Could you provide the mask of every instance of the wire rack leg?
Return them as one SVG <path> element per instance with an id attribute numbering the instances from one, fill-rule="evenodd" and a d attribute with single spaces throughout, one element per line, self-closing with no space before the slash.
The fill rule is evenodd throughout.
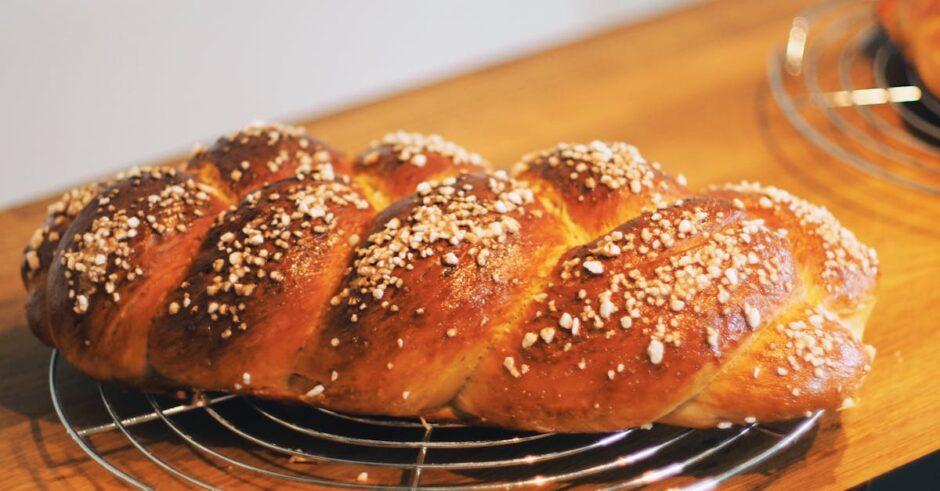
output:
<path id="1" fill-rule="evenodd" d="M 422 467 L 426 459 L 428 448 L 426 445 L 420 447 L 416 460 L 416 465 L 411 478 L 410 486 L 413 490 L 418 489 L 421 477 Z M 424 435 L 422 441 L 425 443 L 429 442 L 433 428 L 431 425 L 426 425 Z"/>

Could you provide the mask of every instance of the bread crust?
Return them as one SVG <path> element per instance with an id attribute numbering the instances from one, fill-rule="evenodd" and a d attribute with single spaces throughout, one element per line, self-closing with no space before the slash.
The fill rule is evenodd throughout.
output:
<path id="1" fill-rule="evenodd" d="M 98 379 L 148 387 L 157 385 L 147 361 L 147 339 L 150 326 L 170 288 L 178 282 L 191 261 L 215 214 L 222 210 L 225 204 L 199 187 L 190 174 L 171 168 L 152 168 L 133 171 L 108 186 L 76 216 L 58 246 L 48 274 L 47 293 L 52 339 L 71 365 Z"/>
<path id="2" fill-rule="evenodd" d="M 427 190 L 387 208 L 376 220 L 341 287 L 316 349 L 308 357 L 311 363 L 309 390 L 319 384 L 326 389 L 315 397 L 316 403 L 342 411 L 404 415 L 431 413 L 453 399 L 488 347 L 492 337 L 510 324 L 528 287 L 526 279 L 537 278 L 545 260 L 557 254 L 557 244 L 564 241 L 560 225 L 536 202 L 528 188 L 505 177 L 471 174 L 444 180 Z M 400 257 L 400 267 L 383 268 L 380 263 Z M 442 234 L 442 240 L 434 240 L 433 234 Z M 507 207 L 502 213 L 498 202 Z"/>
<path id="3" fill-rule="evenodd" d="M 458 401 L 459 408 L 496 424 L 542 431 L 598 431 L 618 425 L 629 427 L 655 421 L 708 385 L 726 361 L 734 358 L 741 347 L 747 345 L 760 324 L 753 317 L 766 317 L 787 301 L 793 287 L 794 267 L 782 240 L 767 229 L 752 224 L 747 216 L 723 200 L 692 198 L 661 210 L 645 213 L 599 239 L 573 249 L 559 261 L 542 302 L 535 302 L 523 324 L 489 354 Z M 656 247 L 642 237 L 662 237 L 674 235 L 674 242 Z M 757 256 L 757 262 L 734 265 L 734 255 Z M 677 233 L 674 224 L 692 222 L 688 233 Z M 614 244 L 622 251 L 614 257 L 602 253 Z M 528 347 L 524 337 L 538 332 L 540 338 Z M 542 329 L 555 333 L 547 343 Z M 525 367 L 515 376 L 509 366 Z M 736 275 L 733 283 L 728 281 L 729 271 Z M 639 251 L 647 243 L 650 250 Z"/>
<path id="4" fill-rule="evenodd" d="M 61 239 L 68 229 L 75 217 L 89 202 L 96 198 L 104 183 L 96 183 L 67 191 L 54 203 L 48 207 L 48 214 L 42 225 L 34 233 L 25 249 L 21 266 L 21 278 L 27 290 L 26 312 L 28 325 L 36 337 L 49 346 L 53 346 L 51 330 L 50 309 L 46 302 L 46 289 L 48 269 L 55 256 L 55 251 Z"/>
<path id="5" fill-rule="evenodd" d="M 148 351 L 151 363 L 160 374 L 185 386 L 226 391 L 241 391 L 271 397 L 292 398 L 289 387 L 294 357 L 305 341 L 321 324 L 324 310 L 356 244 L 373 214 L 371 207 L 346 179 L 324 179 L 319 172 L 302 178 L 288 178 L 249 195 L 238 207 L 218 220 L 204 241 L 184 279 L 164 303 L 165 307 L 152 327 Z"/>

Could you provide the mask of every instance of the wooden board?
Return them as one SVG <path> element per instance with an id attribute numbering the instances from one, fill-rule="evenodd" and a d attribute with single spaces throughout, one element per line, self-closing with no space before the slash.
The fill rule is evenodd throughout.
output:
<path id="1" fill-rule="evenodd" d="M 755 179 L 781 186 L 830 208 L 843 222 L 880 253 L 883 274 L 877 304 L 866 337 L 880 352 L 855 410 L 828 415 L 807 443 L 775 463 L 732 481 L 735 486 L 767 485 L 780 488 L 848 488 L 938 449 L 940 442 L 940 273 L 940 199 L 907 191 L 855 171 L 809 145 L 788 125 L 769 98 L 764 72 L 769 51 L 784 39 L 790 19 L 804 4 L 724 0 L 693 7 L 653 21 L 627 26 L 581 41 L 306 122 L 311 132 L 352 152 L 386 131 L 399 128 L 438 132 L 507 166 L 524 153 L 563 140 L 628 140 L 673 172 L 684 172 L 693 186 L 739 179 Z M 48 353 L 26 330 L 19 273 L 20 250 L 43 215 L 47 200 L 0 211 L 0 402 L 0 488 L 103 488 L 120 483 L 86 457 L 66 434 L 52 412 L 46 384 Z M 95 440 L 108 456 L 152 483 L 178 487 L 118 436 Z M 183 466 L 226 486 L 260 484 L 252 476 L 209 467 L 194 454 Z M 72 407 L 92 407 L 97 395 L 79 383 L 64 387 Z M 148 442 L 164 456 L 193 453 L 175 439 L 155 437 Z"/>

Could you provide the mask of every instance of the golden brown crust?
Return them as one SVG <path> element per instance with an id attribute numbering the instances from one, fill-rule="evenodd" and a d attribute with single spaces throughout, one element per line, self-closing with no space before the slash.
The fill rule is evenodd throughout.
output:
<path id="1" fill-rule="evenodd" d="M 153 168 L 132 171 L 102 191 L 99 196 L 76 216 L 56 251 L 56 258 L 50 270 L 47 291 L 54 343 L 71 364 L 96 378 L 132 384 L 152 385 L 146 352 L 148 330 L 163 298 L 185 271 L 215 215 L 224 208 L 224 204 L 205 191 L 186 173 L 170 168 Z"/>
<path id="2" fill-rule="evenodd" d="M 592 242 L 571 251 L 560 260 L 550 279 L 555 283 L 531 307 L 525 320 L 488 354 L 458 399 L 458 408 L 498 425 L 545 431 L 600 431 L 604 428 L 633 426 L 653 422 L 705 387 L 726 359 L 730 359 L 767 317 L 785 302 L 793 286 L 793 265 L 782 240 L 745 213 L 735 210 L 726 200 L 688 199 L 667 208 L 644 214 Z"/>
<path id="3" fill-rule="evenodd" d="M 383 138 L 372 142 L 369 148 L 362 152 L 355 161 L 354 170 L 356 177 L 366 188 L 374 193 L 371 197 L 376 207 L 383 208 L 394 202 L 413 194 L 420 183 L 433 180 L 440 180 L 466 173 L 482 171 L 489 167 L 488 162 L 479 155 L 468 151 L 459 146 L 436 135 L 426 135 L 399 131 L 386 134 Z"/>
<path id="4" fill-rule="evenodd" d="M 305 389 L 315 404 L 346 411 L 403 415 L 428 413 L 452 400 L 495 333 L 514 317 L 514 308 L 528 285 L 563 240 L 560 224 L 539 205 L 528 188 L 502 175 L 473 174 L 444 180 L 384 210 L 354 258 L 350 272 L 333 302 L 335 307 L 300 371 L 309 379 Z"/>
<path id="5" fill-rule="evenodd" d="M 743 209 L 765 221 L 766 225 L 775 230 L 783 231 L 800 267 L 807 300 L 812 306 L 820 302 L 832 310 L 849 315 L 871 300 L 878 273 L 878 259 L 874 250 L 860 243 L 851 231 L 845 228 L 823 207 L 812 204 L 778 188 L 745 181 L 737 184 L 728 184 L 713 188 L 709 194 L 731 200 L 736 207 Z"/>
<path id="6" fill-rule="evenodd" d="M 581 231 L 584 240 L 590 240 L 634 217 L 643 211 L 688 195 L 681 176 L 678 180 L 662 172 L 658 163 L 649 163 L 634 146 L 619 142 L 610 143 L 594 141 L 588 144 L 574 144 L 560 143 L 555 147 L 525 156 L 513 169 L 518 178 L 531 182 L 540 198 L 554 202 L 559 213 L 567 216 L 575 233 Z"/>
<path id="7" fill-rule="evenodd" d="M 35 231 L 24 251 L 21 273 L 22 279 L 27 291 L 26 311 L 28 324 L 33 333 L 47 345 L 53 345 L 50 329 L 49 309 L 46 303 L 46 287 L 48 271 L 54 257 L 54 253 L 58 244 L 75 217 L 90 202 L 97 197 L 104 184 L 97 183 L 67 191 L 48 208 L 48 214 L 42 225 Z"/>
<path id="8" fill-rule="evenodd" d="M 305 340 L 322 323 L 322 314 L 355 246 L 373 214 L 367 202 L 350 184 L 348 178 L 314 172 L 305 179 L 291 178 L 252 193 L 232 212 L 222 217 L 205 240 L 184 281 L 166 300 L 163 311 L 151 331 L 149 349 L 151 363 L 161 375 L 190 387 L 234 391 L 243 390 L 276 397 L 286 397 L 294 356 Z"/>
<path id="9" fill-rule="evenodd" d="M 136 171 L 104 187 L 67 196 L 27 248 L 23 278 L 30 293 L 30 322 L 41 338 L 47 325 L 51 340 L 74 366 L 95 378 L 151 390 L 173 387 L 220 390 L 302 402 L 343 411 L 451 420 L 455 417 L 519 429 L 568 432 L 605 431 L 657 421 L 693 426 L 792 418 L 814 409 L 833 408 L 856 391 L 873 356 L 859 339 L 874 302 L 878 258 L 826 211 L 778 189 L 750 183 L 722 186 L 697 197 L 626 143 L 563 144 L 524 159 L 514 180 L 504 173 L 468 172 L 485 164 L 481 158 L 435 136 L 395 133 L 377 142 L 353 164 L 297 129 L 271 125 L 236 132 L 193 157 L 183 172 L 169 167 Z"/>
<path id="10" fill-rule="evenodd" d="M 708 194 L 730 200 L 735 207 L 760 218 L 769 227 L 785 238 L 799 268 L 798 286 L 788 305 L 777 310 L 755 342 L 725 366 L 708 387 L 666 417 L 662 421 L 688 426 L 710 426 L 726 422 L 775 421 L 797 417 L 808 411 L 836 408 L 858 388 L 872 360 L 871 350 L 860 342 L 862 333 L 874 300 L 873 292 L 878 275 L 878 262 L 876 252 L 862 244 L 824 208 L 811 204 L 777 188 L 746 182 L 714 187 Z"/>
<path id="11" fill-rule="evenodd" d="M 259 124 L 250 126 L 221 138 L 211 147 L 196 152 L 186 166 L 187 170 L 197 175 L 202 182 L 211 184 L 236 201 L 265 185 L 311 171 L 326 163 L 331 165 L 335 173 L 347 173 L 350 167 L 342 155 L 318 140 L 307 136 L 302 128 L 275 124 Z"/>
<path id="12" fill-rule="evenodd" d="M 729 422 L 741 424 L 786 420 L 801 417 L 814 410 L 838 408 L 857 390 L 872 361 L 872 354 L 832 313 L 794 306 L 787 309 L 757 336 L 756 340 L 738 356 L 728 361 L 718 376 L 693 398 L 659 421 L 690 427 L 710 427 Z"/>

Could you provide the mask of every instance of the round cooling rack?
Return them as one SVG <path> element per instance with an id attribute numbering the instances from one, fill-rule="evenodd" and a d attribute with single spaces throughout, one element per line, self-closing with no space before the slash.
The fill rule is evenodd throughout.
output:
<path id="1" fill-rule="evenodd" d="M 940 194 L 940 102 L 924 88 L 914 69 L 905 62 L 901 54 L 885 35 L 874 16 L 874 1 L 827 0 L 810 8 L 793 20 L 786 45 L 773 53 L 768 64 L 768 80 L 772 95 L 785 116 L 804 137 L 830 154 L 863 171 L 888 181 L 931 194 Z"/>
<path id="2" fill-rule="evenodd" d="M 782 425 L 753 424 L 712 430 L 692 430 L 662 425 L 603 434 L 527 433 L 405 419 L 353 416 L 315 408 L 288 406 L 235 395 L 203 394 L 191 403 L 123 390 L 89 381 L 60 361 L 57 351 L 52 352 L 49 371 L 49 386 L 54 409 L 69 435 L 94 461 L 130 485 L 146 490 L 171 479 L 194 488 L 219 489 L 219 476 L 250 475 L 254 482 L 332 487 L 383 489 L 497 489 L 554 485 L 602 487 L 609 489 L 629 489 L 673 479 L 686 489 L 712 489 L 729 478 L 753 468 L 791 446 L 814 427 L 822 412 Z M 110 437 L 109 449 L 117 435 L 148 460 L 133 458 L 133 466 L 112 456 L 98 438 Z M 82 403 L 66 403 L 87 384 L 87 391 L 97 391 L 97 407 L 89 407 L 87 396 Z M 165 451 L 182 445 L 192 454 Z M 153 470 L 141 478 L 141 469 L 152 463 Z M 62 394 L 67 370 L 69 395 Z"/>

